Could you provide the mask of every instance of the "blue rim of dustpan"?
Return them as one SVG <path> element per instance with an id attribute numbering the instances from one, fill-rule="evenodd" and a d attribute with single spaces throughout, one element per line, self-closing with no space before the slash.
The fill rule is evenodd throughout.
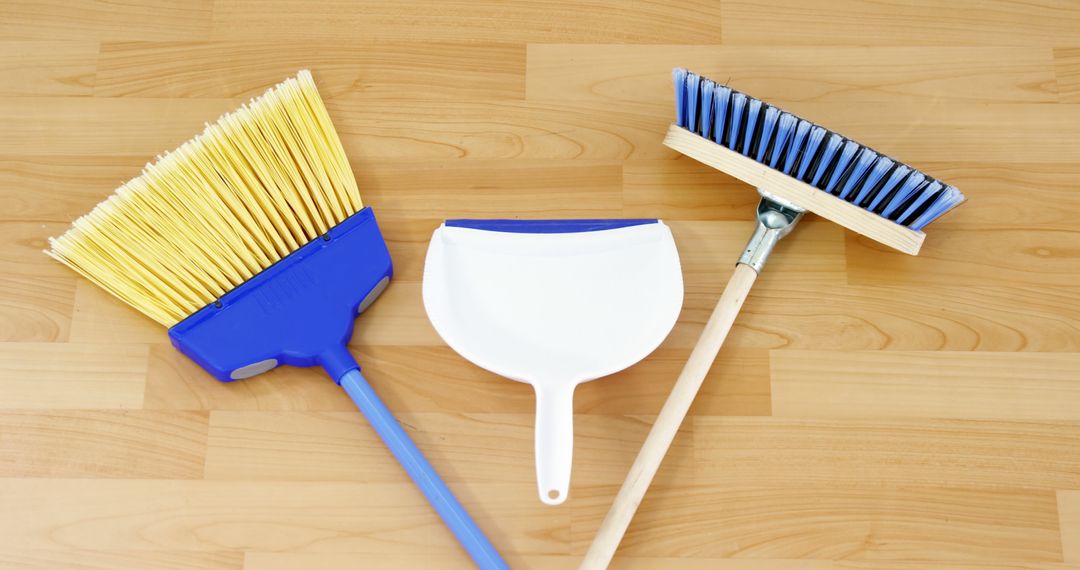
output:
<path id="1" fill-rule="evenodd" d="M 524 220 L 502 219 L 456 219 L 444 221 L 444 225 L 448 227 L 456 227 L 501 232 L 516 233 L 570 233 L 599 231 L 657 223 L 658 219 L 589 219 L 567 220 Z"/>

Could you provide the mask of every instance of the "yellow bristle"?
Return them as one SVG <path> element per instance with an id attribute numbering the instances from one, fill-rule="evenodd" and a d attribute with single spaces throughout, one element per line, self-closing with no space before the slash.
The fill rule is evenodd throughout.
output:
<path id="1" fill-rule="evenodd" d="M 359 191 L 341 144 L 309 71 L 305 70 L 234 112 L 223 116 L 201 134 L 146 167 L 140 176 L 126 183 L 58 238 L 50 238 L 50 255 L 151 318 L 168 327 L 189 316 L 363 208 Z"/>

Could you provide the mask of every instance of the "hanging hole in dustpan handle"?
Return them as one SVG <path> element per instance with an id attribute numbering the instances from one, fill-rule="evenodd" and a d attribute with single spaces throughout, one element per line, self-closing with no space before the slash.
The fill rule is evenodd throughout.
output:
<path id="1" fill-rule="evenodd" d="M 540 500 L 549 505 L 560 505 L 567 499 L 572 465 L 573 445 L 573 393 L 576 386 L 572 384 L 560 385 L 534 385 L 536 393 L 535 448 L 536 471 Z"/>

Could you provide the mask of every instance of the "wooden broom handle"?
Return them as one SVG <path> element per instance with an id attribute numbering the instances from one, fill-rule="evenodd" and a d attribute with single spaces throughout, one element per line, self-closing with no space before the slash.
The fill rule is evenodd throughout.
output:
<path id="1" fill-rule="evenodd" d="M 611 507 L 601 525 L 580 567 L 584 570 L 603 569 L 607 567 L 671 444 L 758 275 L 750 266 L 740 263 L 736 268 L 699 338 L 690 356 L 649 433 Z"/>

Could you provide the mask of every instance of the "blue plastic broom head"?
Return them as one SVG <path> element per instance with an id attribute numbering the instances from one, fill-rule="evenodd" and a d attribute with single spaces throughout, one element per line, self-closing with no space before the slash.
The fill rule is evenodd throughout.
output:
<path id="1" fill-rule="evenodd" d="M 677 125 L 882 217 L 917 231 L 964 201 L 964 195 L 957 189 L 858 143 L 762 101 L 680 68 L 673 71 Z"/>
<path id="2" fill-rule="evenodd" d="M 358 365 L 345 347 L 351 336 L 355 317 L 373 301 L 387 285 L 392 273 L 391 259 L 371 209 L 364 208 L 331 229 L 323 236 L 303 246 L 214 302 L 168 329 L 174 346 L 219 380 L 228 381 L 250 377 L 280 365 L 307 366 L 322 365 L 336 381 Z"/>

